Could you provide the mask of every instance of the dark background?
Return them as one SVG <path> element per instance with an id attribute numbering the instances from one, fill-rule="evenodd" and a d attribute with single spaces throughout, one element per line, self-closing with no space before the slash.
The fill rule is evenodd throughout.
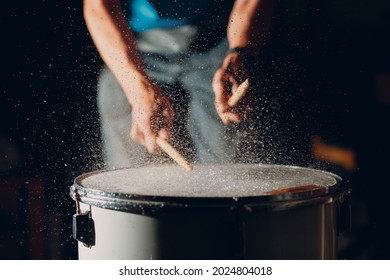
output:
<path id="1" fill-rule="evenodd" d="M 0 115 L 0 259 L 77 259 L 76 244 L 71 237 L 71 217 L 74 212 L 74 205 L 68 194 L 70 185 L 75 177 L 85 172 L 102 168 L 96 97 L 96 81 L 101 62 L 86 29 L 82 14 L 82 1 L 11 1 L 6 8 L 2 8 L 0 22 L 2 38 L 1 47 L 2 61 Z M 388 218 L 389 211 L 386 206 L 390 187 L 386 176 L 389 168 L 390 72 L 390 4 L 387 0 L 364 1 L 333 1 L 278 1 L 278 9 L 275 15 L 272 38 L 304 65 L 310 79 L 305 86 L 318 106 L 318 115 L 311 120 L 316 124 L 316 131 L 326 143 L 354 150 L 359 168 L 355 171 L 347 171 L 338 166 L 328 165 L 332 169 L 337 170 L 353 188 L 352 229 L 340 242 L 340 258 L 353 259 L 389 259 L 390 246 L 387 240 L 388 231 L 385 222 Z M 290 74 L 288 79 L 303 81 Z"/>

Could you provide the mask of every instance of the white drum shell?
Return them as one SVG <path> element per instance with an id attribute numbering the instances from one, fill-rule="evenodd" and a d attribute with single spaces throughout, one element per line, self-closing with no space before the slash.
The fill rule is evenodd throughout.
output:
<path id="1" fill-rule="evenodd" d="M 234 210 L 227 209 L 221 213 L 214 213 L 212 208 L 208 214 L 204 209 L 198 213 L 181 213 L 180 209 L 175 212 L 155 217 L 145 215 L 100 208 L 81 203 L 82 210 L 89 210 L 94 223 L 95 239 L 95 245 L 89 248 L 79 243 L 79 259 L 335 259 L 337 255 L 337 201 L 300 207 L 294 209 L 274 211 L 247 207 L 239 214 Z"/>

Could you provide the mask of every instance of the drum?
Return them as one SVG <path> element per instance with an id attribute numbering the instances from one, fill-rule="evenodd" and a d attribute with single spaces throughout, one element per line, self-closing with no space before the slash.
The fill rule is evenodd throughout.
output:
<path id="1" fill-rule="evenodd" d="M 314 169 L 292 166 L 247 164 L 209 165 L 195 165 L 193 171 L 189 172 L 178 166 L 172 165 L 149 166 L 87 173 L 77 177 L 70 189 L 70 195 L 76 203 L 76 213 L 73 218 L 73 235 L 79 242 L 79 259 L 333 259 L 337 258 L 337 238 L 341 230 L 349 226 L 340 224 L 348 210 L 350 189 L 341 186 L 341 178 L 335 174 Z"/>

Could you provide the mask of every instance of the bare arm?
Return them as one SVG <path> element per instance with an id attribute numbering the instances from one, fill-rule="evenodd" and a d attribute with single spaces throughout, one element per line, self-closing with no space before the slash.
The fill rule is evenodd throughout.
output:
<path id="1" fill-rule="evenodd" d="M 230 49 L 237 47 L 245 47 L 249 49 L 255 57 L 258 55 L 268 33 L 273 14 L 274 4 L 274 0 L 236 0 L 230 16 L 230 20 L 228 26 L 227 33 Z"/>
<path id="2" fill-rule="evenodd" d="M 120 0 L 114 0 L 104 1 L 98 0 L 84 0 L 84 17 L 89 31 L 97 49 L 103 60 L 117 78 L 123 88 L 126 88 L 135 78 L 147 78 L 143 70 L 143 65 L 135 46 L 134 36 L 128 27 L 124 16 L 120 7 Z M 129 96 L 131 101 L 134 97 Z"/>
<path id="3" fill-rule="evenodd" d="M 227 30 L 229 49 L 238 48 L 245 48 L 254 60 L 259 54 L 269 30 L 274 8 L 274 0 L 236 0 L 230 15 L 230 18 Z M 213 87 L 215 94 L 215 99 L 216 109 L 220 117 L 224 124 L 229 124 L 232 122 L 238 122 L 247 117 L 252 110 L 252 105 L 250 99 L 250 95 L 245 99 L 239 108 L 233 109 L 228 106 L 227 101 L 233 92 L 249 75 L 244 59 L 239 53 L 232 53 L 227 55 L 221 67 L 216 73 L 213 80 Z"/>
<path id="4" fill-rule="evenodd" d="M 84 0 L 84 17 L 89 31 L 99 53 L 103 60 L 113 73 L 124 91 L 128 100 L 132 107 L 132 117 L 131 137 L 136 141 L 143 145 L 152 153 L 156 152 L 155 136 L 159 135 L 164 138 L 169 139 L 174 113 L 168 99 L 153 82 L 149 79 L 145 73 L 143 64 L 135 45 L 135 39 L 128 25 L 121 9 L 119 0 Z"/>

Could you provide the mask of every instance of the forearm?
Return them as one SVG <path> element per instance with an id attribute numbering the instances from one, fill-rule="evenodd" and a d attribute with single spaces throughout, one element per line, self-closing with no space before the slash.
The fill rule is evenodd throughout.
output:
<path id="1" fill-rule="evenodd" d="M 102 59 L 114 74 L 118 80 L 125 92 L 130 85 L 141 78 L 146 77 L 143 64 L 136 49 L 134 37 L 128 26 L 125 18 L 120 7 L 120 1 L 116 0 L 84 0 L 84 16 L 89 32 Z M 135 97 L 127 96 L 130 102 Z"/>
<path id="2" fill-rule="evenodd" d="M 258 55 L 268 33 L 272 18 L 274 7 L 274 0 L 236 0 L 231 13 L 227 31 L 227 35 L 230 49 L 238 47 L 246 47 L 254 56 Z"/>

